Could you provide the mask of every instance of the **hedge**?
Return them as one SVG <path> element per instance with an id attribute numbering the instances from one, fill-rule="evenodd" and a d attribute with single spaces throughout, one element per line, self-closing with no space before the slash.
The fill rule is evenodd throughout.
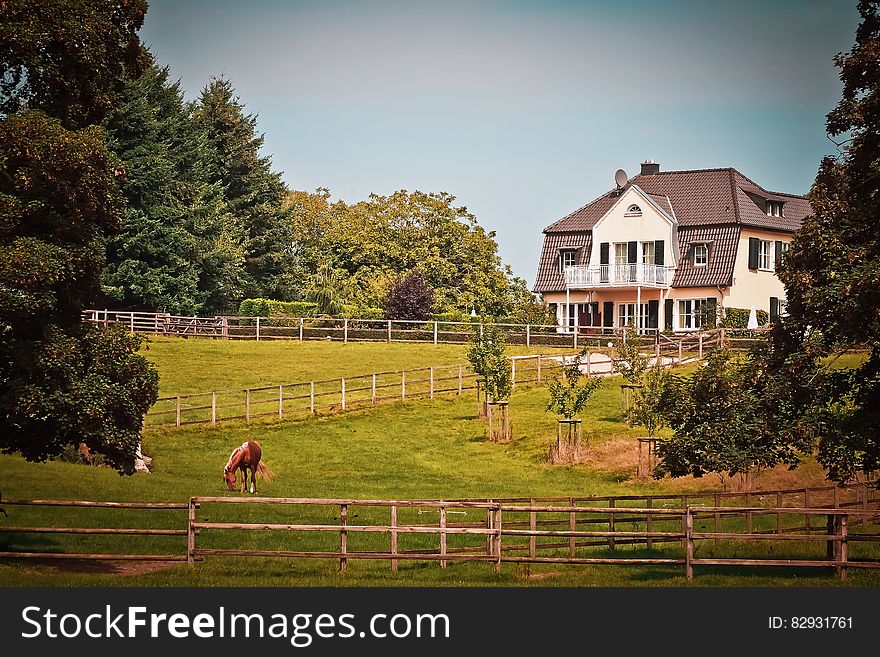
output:
<path id="1" fill-rule="evenodd" d="M 729 307 L 724 309 L 721 326 L 725 328 L 746 329 L 748 326 L 748 322 L 751 310 L 750 309 Z M 764 310 L 760 309 L 756 311 L 759 326 L 766 325 L 769 321 L 769 313 Z"/>

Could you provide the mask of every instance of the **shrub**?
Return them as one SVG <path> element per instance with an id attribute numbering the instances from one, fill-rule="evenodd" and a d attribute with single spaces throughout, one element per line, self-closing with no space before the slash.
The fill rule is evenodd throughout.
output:
<path id="1" fill-rule="evenodd" d="M 389 319 L 411 320 L 426 320 L 430 315 L 430 311 L 434 301 L 434 292 L 425 278 L 418 272 L 411 272 L 404 277 L 398 278 L 391 286 L 383 303 L 384 311 Z"/>
<path id="2" fill-rule="evenodd" d="M 316 308 L 316 303 L 299 301 L 289 302 L 284 302 L 267 299 L 256 298 L 258 299 L 246 299 L 241 302 L 239 309 L 239 315 L 245 317 L 254 317 L 258 316 L 263 317 L 276 316 L 299 317 L 309 317 L 314 316 Z"/>
<path id="3" fill-rule="evenodd" d="M 748 321 L 751 309 L 730 307 L 732 308 L 724 308 L 722 312 L 721 326 L 725 328 L 746 329 L 748 326 Z M 769 313 L 764 310 L 760 309 L 756 311 L 759 326 L 760 325 L 766 325 L 769 321 Z"/>

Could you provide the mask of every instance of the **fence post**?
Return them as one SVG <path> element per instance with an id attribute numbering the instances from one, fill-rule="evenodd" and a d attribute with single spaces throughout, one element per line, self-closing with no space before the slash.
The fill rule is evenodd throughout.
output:
<path id="1" fill-rule="evenodd" d="M 842 580 L 847 578 L 848 542 L 847 544 L 848 528 L 848 515 L 842 515 L 840 518 L 840 545 L 838 553 L 841 564 L 839 572 L 839 576 Z"/>
<path id="2" fill-rule="evenodd" d="M 372 374 L 371 395 L 371 404 L 374 405 L 376 404 L 376 374 Z"/>
<path id="3" fill-rule="evenodd" d="M 389 319 L 387 322 L 387 342 L 391 343 L 392 335 L 392 320 Z"/>
<path id="4" fill-rule="evenodd" d="M 439 511 L 440 515 L 439 521 L 440 527 L 440 547 L 439 549 L 441 558 L 440 563 L 440 568 L 446 568 L 447 564 L 446 559 L 442 558 L 446 555 L 447 547 L 446 522 L 446 507 L 441 506 Z"/>
<path id="5" fill-rule="evenodd" d="M 133 335 L 135 332 L 135 324 L 134 313 L 133 310 L 130 314 L 130 331 Z"/>
<path id="6" fill-rule="evenodd" d="M 429 398 L 433 400 L 434 396 L 434 368 L 432 365 L 429 369 L 430 369 Z"/>
<path id="7" fill-rule="evenodd" d="M 344 318 L 344 343 L 348 343 L 348 318 Z"/>
<path id="8" fill-rule="evenodd" d="M 516 381 L 516 359 L 511 357 L 511 387 L 515 389 Z"/>
<path id="9" fill-rule="evenodd" d="M 406 371 L 402 369 L 401 374 L 401 397 L 402 401 L 405 401 L 406 395 L 406 384 L 405 377 Z"/>
<path id="10" fill-rule="evenodd" d="M 653 514 L 649 513 L 646 516 L 646 533 L 651 534 L 653 531 Z M 653 548 L 653 538 L 650 536 L 646 536 L 646 548 L 650 550 Z M 653 498 L 649 497 L 646 500 L 646 508 L 650 509 L 653 508 Z"/>
<path id="11" fill-rule="evenodd" d="M 341 377 L 341 395 L 342 411 L 346 410 L 346 394 L 345 379 Z"/>
<path id="12" fill-rule="evenodd" d="M 279 398 L 278 415 L 279 419 L 283 419 L 283 385 L 279 385 Z"/>
<path id="13" fill-rule="evenodd" d="M 777 510 L 776 517 L 776 533 L 777 535 L 782 533 L 782 517 L 781 512 Z M 780 490 L 776 494 L 776 503 L 777 509 L 782 508 L 782 494 Z M 835 508 L 837 508 L 836 500 L 835 498 Z"/>
<path id="14" fill-rule="evenodd" d="M 576 517 L 576 511 L 569 511 L 569 531 L 574 532 L 577 530 Z M 572 535 L 569 539 L 569 552 L 571 557 L 576 557 L 576 537 Z M 572 509 L 574 506 L 574 500 L 571 496 L 569 499 L 569 505 Z"/>
<path id="15" fill-rule="evenodd" d="M 190 497 L 189 501 L 187 523 L 187 562 L 190 566 L 194 565 L 195 559 L 195 530 L 194 526 L 195 518 L 196 504 L 193 497 Z"/>
<path id="16" fill-rule="evenodd" d="M 714 531 L 716 534 L 721 532 L 720 523 L 721 517 L 718 508 L 721 507 L 721 495 L 718 493 L 714 493 L 714 504 L 716 508 L 714 515 Z M 716 550 L 720 545 L 720 539 L 716 537 L 714 543 Z"/>
<path id="17" fill-rule="evenodd" d="M 703 334 L 701 331 L 698 336 L 699 340 L 699 359 L 702 360 L 703 356 Z"/>
<path id="18" fill-rule="evenodd" d="M 245 404 L 245 408 L 246 422 L 250 422 L 250 416 L 251 396 L 251 392 L 249 388 L 245 390 L 246 395 Z"/>
<path id="19" fill-rule="evenodd" d="M 537 382 L 540 383 L 541 381 L 541 354 L 538 354 L 536 358 L 537 362 Z"/>
<path id="20" fill-rule="evenodd" d="M 299 339 L 302 343 L 303 340 L 304 320 L 304 319 L 305 318 L 300 318 L 299 323 Z"/>
<path id="21" fill-rule="evenodd" d="M 529 537 L 529 555 L 532 559 L 536 557 L 536 536 L 532 533 Z M 529 515 L 529 530 L 532 532 L 536 531 L 537 527 L 537 512 L 533 510 Z M 535 507 L 535 501 L 532 497 L 530 500 L 530 506 Z"/>
<path id="22" fill-rule="evenodd" d="M 463 383 L 463 367 L 460 363 L 458 369 L 458 393 L 459 397 L 462 393 Z"/>
<path id="23" fill-rule="evenodd" d="M 609 532 L 616 532 L 615 523 L 615 515 L 612 511 L 609 515 Z M 608 545 L 610 551 L 615 551 L 615 541 L 613 536 L 609 536 Z M 611 499 L 608 503 L 608 507 L 613 509 L 615 506 L 615 500 Z"/>
<path id="24" fill-rule="evenodd" d="M 390 535 L 391 547 L 391 552 L 393 557 L 397 555 L 398 549 L 398 535 L 396 528 L 398 523 L 397 512 L 397 506 L 392 504 L 390 513 L 391 515 L 390 519 L 391 529 Z M 398 569 L 398 561 L 396 558 L 392 558 L 391 563 L 392 573 L 397 575 Z"/>
<path id="25" fill-rule="evenodd" d="M 753 515 L 752 511 L 746 511 L 746 533 L 751 534 L 753 530 Z M 751 493 L 747 493 L 746 498 L 746 506 L 751 508 L 752 501 L 752 497 Z"/>
<path id="26" fill-rule="evenodd" d="M 347 532 L 344 528 L 347 526 L 348 504 L 340 504 L 340 551 L 343 556 L 347 553 Z M 340 571 L 345 572 L 347 569 L 347 559 L 344 556 L 340 557 L 339 566 Z"/>
<path id="27" fill-rule="evenodd" d="M 496 533 L 495 550 L 496 561 L 495 564 L 495 573 L 501 573 L 502 549 L 502 508 L 499 502 L 494 512 L 495 514 L 495 529 Z"/>
<path id="28" fill-rule="evenodd" d="M 694 550 L 693 537 L 693 517 L 689 507 L 685 509 L 685 526 L 686 548 L 685 560 L 686 574 L 686 579 L 689 581 L 693 580 L 693 567 L 692 563 Z"/>
<path id="29" fill-rule="evenodd" d="M 576 323 L 574 328 L 573 335 L 573 348 L 577 350 L 578 340 L 578 328 Z"/>
<path id="30" fill-rule="evenodd" d="M 438 322 L 434 320 L 433 327 L 433 344 L 438 344 Z"/>
<path id="31" fill-rule="evenodd" d="M 681 364 L 683 360 L 683 350 L 682 341 L 683 340 L 679 339 L 678 346 L 678 363 Z"/>
<path id="32" fill-rule="evenodd" d="M 315 385 L 313 381 L 310 384 L 310 412 L 313 416 L 315 413 Z"/>
<path id="33" fill-rule="evenodd" d="M 176 396 L 176 426 L 181 426 L 181 400 L 180 396 Z"/>
<path id="34" fill-rule="evenodd" d="M 804 513 L 804 527 L 806 532 L 809 533 L 811 532 L 811 515 Z M 804 488 L 804 504 L 805 508 L 810 508 L 809 493 L 809 488 Z"/>
<path id="35" fill-rule="evenodd" d="M 256 317 L 256 340 L 259 341 L 260 339 L 260 317 Z"/>
<path id="36" fill-rule="evenodd" d="M 526 326 L 526 347 L 530 346 L 530 326 L 528 323 Z"/>
<path id="37" fill-rule="evenodd" d="M 211 424 L 216 426 L 216 392 L 212 392 L 211 415 Z"/>

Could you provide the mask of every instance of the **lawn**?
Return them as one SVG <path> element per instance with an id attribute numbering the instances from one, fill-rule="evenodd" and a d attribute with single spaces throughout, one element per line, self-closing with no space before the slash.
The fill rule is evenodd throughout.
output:
<path id="1" fill-rule="evenodd" d="M 607 495 L 665 493 L 706 487 L 716 482 L 633 480 L 636 429 L 622 423 L 620 379 L 606 379 L 583 415 L 588 458 L 585 463 L 566 467 L 548 465 L 545 458 L 556 431 L 556 417 L 545 411 L 548 396 L 544 387 L 517 387 L 511 400 L 512 443 L 496 445 L 485 440 L 486 421 L 477 419 L 474 392 L 439 399 L 411 401 L 311 419 L 248 425 L 237 421 L 213 427 L 147 430 L 143 449 L 154 457 L 153 473 L 122 477 L 107 469 L 63 462 L 31 464 L 11 455 L 0 457 L 5 498 L 183 502 L 193 495 L 239 496 L 222 488 L 221 470 L 233 448 L 247 438 L 259 441 L 276 477 L 270 482 L 259 482 L 261 496 L 372 499 L 433 499 Z M 644 586 L 685 584 L 682 567 L 652 567 L 536 565 L 527 570 L 506 563 L 498 575 L 486 564 L 454 563 L 442 570 L 436 563 L 402 562 L 398 576 L 391 576 L 387 561 L 349 562 L 348 573 L 338 573 L 336 561 L 263 560 L 261 578 L 253 579 L 242 560 L 208 556 L 204 563 L 154 570 L 147 568 L 127 576 L 92 567 L 86 572 L 22 561 L 0 562 L 0 582 L 6 585 L 161 585 L 404 586 L 409 585 Z M 462 361 L 464 348 L 434 345 L 241 342 L 162 340 L 152 342 L 146 355 L 159 366 L 164 384 L 182 392 L 190 376 L 201 378 L 197 388 L 239 386 L 257 372 L 274 381 L 313 377 L 322 372 L 341 374 L 412 366 L 412 359 L 426 365 Z M 16 525 L 39 526 L 62 522 L 106 526 L 133 526 L 182 527 L 181 512 L 8 507 Z M 855 571 L 842 583 L 823 569 L 737 569 L 708 567 L 698 570 L 696 585 L 876 585 L 880 580 L 872 572 Z M 136 552 L 184 552 L 183 537 L 119 537 L 0 534 L 0 541 L 20 549 L 118 550 L 121 541 L 137 541 Z M 291 511 L 239 505 L 202 510 L 212 519 L 290 522 Z M 205 545 L 284 548 L 285 533 L 211 536 L 199 538 Z M 797 475 L 811 485 L 821 484 L 821 473 L 812 461 Z M 627 555 L 658 555 L 639 548 L 625 547 Z M 678 545 L 660 549 L 659 554 L 682 555 Z"/>

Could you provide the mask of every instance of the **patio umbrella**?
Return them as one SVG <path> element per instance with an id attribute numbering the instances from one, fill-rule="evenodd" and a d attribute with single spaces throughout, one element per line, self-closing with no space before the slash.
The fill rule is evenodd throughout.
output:
<path id="1" fill-rule="evenodd" d="M 749 330 L 758 329 L 758 324 L 757 315 L 755 307 L 751 307 L 747 327 Z"/>

